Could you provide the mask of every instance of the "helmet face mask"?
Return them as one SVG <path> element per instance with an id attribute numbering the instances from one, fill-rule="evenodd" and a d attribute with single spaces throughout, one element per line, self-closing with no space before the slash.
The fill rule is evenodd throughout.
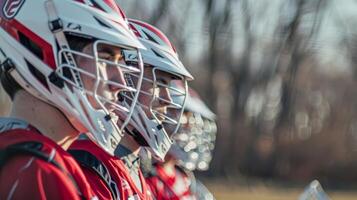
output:
<path id="1" fill-rule="evenodd" d="M 10 59 L 14 64 L 14 68 L 10 74 L 21 87 L 33 95 L 59 109 L 78 132 L 88 132 L 91 139 L 109 153 L 113 153 L 122 136 L 121 131 L 133 112 L 135 103 L 137 99 L 141 81 L 136 85 L 127 86 L 122 73 L 129 73 L 134 74 L 141 79 L 143 75 L 143 65 L 139 50 L 142 46 L 135 36 L 129 29 L 118 8 L 110 1 L 98 1 L 97 5 L 102 8 L 97 8 L 86 2 L 67 0 L 37 0 L 35 1 L 24 1 L 16 15 L 9 19 L 1 17 L 0 38 L 0 47 L 4 52 L 6 59 Z M 126 66 L 123 54 L 124 49 L 135 52 L 138 62 L 136 66 Z M 117 94 L 122 91 L 129 91 L 134 95 L 131 104 L 124 104 L 118 100 Z M 71 48 L 74 44 L 67 37 L 74 36 L 80 41 L 89 41 L 81 49 Z M 122 112 L 127 114 L 122 127 L 118 126 L 114 112 Z"/>
<path id="2" fill-rule="evenodd" d="M 138 65 L 134 66 L 126 65 L 122 53 L 122 49 L 127 47 L 107 43 L 99 40 L 89 44 L 81 51 L 62 49 L 59 53 L 60 61 L 56 73 L 66 84 L 76 97 L 71 103 L 74 105 L 79 101 L 80 108 L 76 110 L 81 110 L 83 119 L 90 126 L 97 127 L 102 130 L 93 130 L 88 133 L 93 139 L 99 143 L 108 144 L 112 145 L 115 150 L 117 143 L 116 141 L 108 141 L 110 134 L 106 135 L 106 133 L 115 132 L 119 133 L 117 140 L 120 140 L 121 134 L 134 109 L 137 99 L 137 94 L 133 99 L 129 104 L 119 100 L 118 94 L 121 92 L 130 92 L 134 94 L 138 93 L 141 81 L 134 85 L 127 85 L 123 77 L 123 73 L 130 74 L 136 74 L 137 77 L 142 77 L 143 72 Z M 120 112 L 125 113 L 124 123 L 118 127 L 118 117 L 114 114 Z M 77 66 L 69 63 L 66 57 L 69 53 L 74 56 Z M 105 126 L 109 122 L 115 126 Z M 100 133 L 104 130 L 104 134 Z"/>
<path id="3" fill-rule="evenodd" d="M 131 120 L 126 130 L 130 132 L 135 132 L 140 135 L 145 141 L 145 145 L 157 160 L 163 160 L 172 143 L 171 137 L 177 130 L 180 124 L 179 122 L 183 111 L 187 88 L 176 88 L 173 83 L 181 82 L 185 85 L 186 81 L 180 75 L 164 72 L 155 67 L 146 66 L 144 70 L 144 76 L 142 81 L 141 88 L 137 103 Z M 123 97 L 131 100 L 130 95 L 131 94 L 125 93 Z M 136 78 L 135 77 L 131 79 L 135 82 Z M 180 99 L 180 101 L 175 101 L 176 99 Z"/>
<path id="4" fill-rule="evenodd" d="M 185 88 L 177 88 L 173 86 L 173 82 L 177 82 L 181 81 L 184 82 L 183 78 L 179 75 L 165 73 L 154 67 L 151 69 L 152 79 L 146 77 L 142 80 L 147 84 L 144 83 L 140 92 L 142 98 L 139 97 L 140 104 L 141 103 L 146 101 L 148 106 L 141 104 L 141 106 L 145 108 L 146 112 L 150 119 L 154 119 L 162 124 L 169 124 L 175 126 L 179 125 L 179 120 L 181 116 L 181 111 L 183 111 L 184 104 L 186 92 Z M 176 128 L 170 131 L 170 135 L 176 132 Z M 175 99 L 183 99 L 179 102 L 175 101 Z M 175 110 L 175 112 L 168 112 L 169 108 L 171 110 Z M 145 85 L 147 86 L 146 91 L 145 90 Z"/>

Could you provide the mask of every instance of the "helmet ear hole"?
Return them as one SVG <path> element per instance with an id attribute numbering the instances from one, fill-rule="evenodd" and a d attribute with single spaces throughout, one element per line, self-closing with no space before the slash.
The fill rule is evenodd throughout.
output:
<path id="1" fill-rule="evenodd" d="M 21 44 L 25 47 L 37 57 L 41 60 L 44 61 L 44 57 L 43 53 L 44 53 L 42 49 L 37 44 L 24 34 L 20 31 L 18 31 L 19 40 Z M 44 75 L 33 65 L 27 60 L 25 60 L 26 63 L 29 70 L 36 79 L 38 79 L 45 88 L 49 89 L 49 88 L 45 75 Z"/>
<path id="2" fill-rule="evenodd" d="M 26 59 L 26 63 L 29 69 L 29 70 L 35 78 L 39 80 L 38 81 L 42 83 L 43 86 L 49 90 L 49 85 L 48 87 L 47 81 L 45 75 L 44 75 L 29 62 Z"/>
<path id="3" fill-rule="evenodd" d="M 21 45 L 22 44 L 30 51 L 35 55 L 41 60 L 44 58 L 42 49 L 35 43 L 31 40 L 25 35 L 22 32 L 18 31 L 18 34 Z"/>

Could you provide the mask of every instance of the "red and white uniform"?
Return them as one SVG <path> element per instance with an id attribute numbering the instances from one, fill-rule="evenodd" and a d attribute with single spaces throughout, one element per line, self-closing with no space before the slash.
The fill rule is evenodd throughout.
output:
<path id="1" fill-rule="evenodd" d="M 70 199 L 76 200 L 85 199 L 97 199 L 90 187 L 81 169 L 75 160 L 67 152 L 54 142 L 40 133 L 34 128 L 30 127 L 26 123 L 19 120 L 4 119 L 0 121 L 0 150 L 1 154 L 0 187 L 0 199 L 34 199 L 38 200 L 45 199 L 57 200 Z M 30 153 L 22 152 L 18 151 L 14 153 L 10 148 L 17 144 L 36 144 L 36 150 L 42 155 L 48 155 L 48 160 L 42 159 Z M 4 155 L 11 155 L 5 160 Z"/>
<path id="2" fill-rule="evenodd" d="M 105 168 L 108 170 L 112 184 L 111 185 L 116 187 L 120 199 L 125 200 L 151 200 L 152 198 L 151 193 L 140 170 L 139 169 L 139 174 L 142 185 L 142 192 L 137 188 L 128 171 L 122 160 L 114 156 L 112 156 L 103 150 L 94 143 L 89 140 L 84 139 L 75 141 L 70 148 L 70 151 L 85 151 L 93 155 L 97 159 L 104 164 Z M 97 183 L 100 178 L 98 173 L 93 172 L 93 170 L 87 167 L 81 167 L 86 177 L 89 181 L 93 189 L 97 196 L 101 199 L 115 199 L 111 193 L 107 185 L 102 180 L 100 184 Z"/>
<path id="3" fill-rule="evenodd" d="M 150 187 L 154 197 L 158 200 L 194 200 L 196 199 L 190 188 L 191 182 L 189 177 L 181 170 L 175 167 L 175 173 L 171 175 L 168 175 L 162 165 L 157 164 L 153 166 L 154 168 L 152 175 L 146 178 L 147 182 Z"/>

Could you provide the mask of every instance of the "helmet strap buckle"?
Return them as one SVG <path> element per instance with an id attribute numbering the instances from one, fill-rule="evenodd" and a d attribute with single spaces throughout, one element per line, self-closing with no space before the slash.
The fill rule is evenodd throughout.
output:
<path id="1" fill-rule="evenodd" d="M 49 26 L 50 30 L 54 33 L 56 33 L 63 30 L 63 23 L 61 19 L 59 18 L 58 18 L 54 20 L 49 22 Z"/>

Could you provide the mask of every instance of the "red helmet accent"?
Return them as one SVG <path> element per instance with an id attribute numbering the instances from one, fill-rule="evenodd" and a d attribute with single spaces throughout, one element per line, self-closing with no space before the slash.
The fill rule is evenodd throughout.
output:
<path id="1" fill-rule="evenodd" d="M 104 4 L 105 3 L 110 7 L 121 16 L 125 19 L 124 15 L 123 17 L 123 12 L 121 10 L 115 2 L 114 0 L 103 0 Z"/>
<path id="2" fill-rule="evenodd" d="M 50 44 L 48 43 L 39 36 L 33 32 L 24 25 L 14 19 L 10 20 L 0 20 L 0 27 L 1 27 L 7 32 L 15 39 L 20 42 L 20 34 L 21 34 L 28 39 L 31 43 L 35 45 L 40 49 L 42 50 L 42 61 L 52 68 L 52 69 L 56 69 L 56 64 L 55 62 L 53 50 Z"/>
<path id="3" fill-rule="evenodd" d="M 134 20 L 130 19 L 130 22 L 133 23 L 137 24 L 145 28 L 146 28 L 154 33 L 164 42 L 170 47 L 171 47 L 174 52 L 177 53 L 175 48 L 170 41 L 160 30 L 149 24 L 141 22 L 142 21 Z M 138 38 L 139 37 L 144 38 L 140 35 L 141 34 L 140 33 L 136 31 L 137 33 L 135 34 L 139 34 Z"/>

